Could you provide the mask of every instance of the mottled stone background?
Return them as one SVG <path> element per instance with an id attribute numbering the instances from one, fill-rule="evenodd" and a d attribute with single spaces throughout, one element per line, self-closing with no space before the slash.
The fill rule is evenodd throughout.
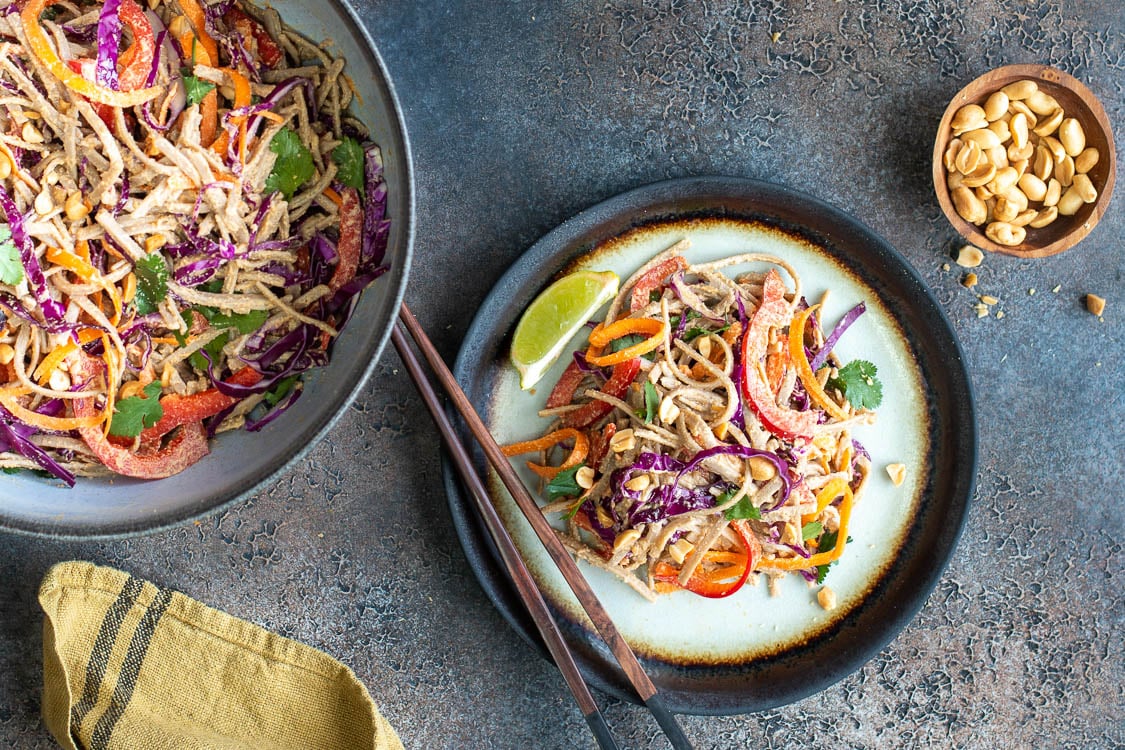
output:
<path id="1" fill-rule="evenodd" d="M 1075 251 L 1041 261 L 988 257 L 977 292 L 996 295 L 1006 316 L 978 319 L 957 272 L 943 267 L 958 240 L 940 213 L 928 179 L 930 146 L 944 104 L 962 85 L 993 66 L 1019 62 L 1054 64 L 1084 80 L 1101 98 L 1120 139 L 1125 137 L 1125 9 L 1120 1 L 926 0 L 763 2 L 664 0 L 648 2 L 356 0 L 399 88 L 417 167 L 418 237 L 408 301 L 450 361 L 474 310 L 496 278 L 533 241 L 569 215 L 626 189 L 671 176 L 722 173 L 767 179 L 811 193 L 851 212 L 895 245 L 923 276 L 951 319 L 966 349 L 976 388 L 982 442 L 978 494 L 952 565 L 915 622 L 862 670 L 821 694 L 764 714 L 683 720 L 700 747 L 965 748 L 1119 748 L 1125 746 L 1125 602 L 1122 569 L 1125 468 L 1125 216 L 1120 188 L 1105 220 Z M 455 538 L 440 481 L 438 439 L 395 356 L 391 351 L 336 430 L 291 473 L 228 511 L 158 535 L 109 543 L 67 544 L 0 535 L 0 746 L 52 748 L 38 718 L 41 616 L 34 598 L 39 578 L 53 562 L 78 557 L 121 567 L 328 651 L 356 669 L 410 748 L 565 748 L 594 746 L 559 676 L 512 632 L 480 591 Z M 625 747 L 665 747 L 654 721 L 635 706 L 609 701 L 607 717 Z M 1083 310 L 1086 291 L 1109 300 L 1103 321 Z"/>

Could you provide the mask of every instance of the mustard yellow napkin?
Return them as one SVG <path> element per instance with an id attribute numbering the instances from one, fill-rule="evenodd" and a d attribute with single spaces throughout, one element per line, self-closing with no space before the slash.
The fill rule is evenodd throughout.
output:
<path id="1" fill-rule="evenodd" d="M 83 562 L 64 562 L 50 569 L 42 584 L 38 597 L 45 612 L 43 718 L 51 734 L 67 750 L 229 750 L 245 748 L 260 750 L 402 750 L 401 741 L 376 709 L 366 689 L 349 668 L 325 654 L 120 571 Z"/>

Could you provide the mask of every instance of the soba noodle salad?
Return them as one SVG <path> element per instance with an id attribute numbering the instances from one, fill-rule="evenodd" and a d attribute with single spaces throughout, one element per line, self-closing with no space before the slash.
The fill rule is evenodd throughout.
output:
<path id="1" fill-rule="evenodd" d="M 862 303 L 847 312 L 826 335 L 820 323 L 823 300 L 811 305 L 802 297 L 800 276 L 783 258 L 759 254 L 738 255 L 695 265 L 685 259 L 686 239 L 650 260 L 624 283 L 605 316 L 589 333 L 589 348 L 575 353 L 539 413 L 552 421 L 542 437 L 504 447 L 507 455 L 539 454 L 526 465 L 543 479 L 547 502 L 542 512 L 566 520 L 560 536 L 572 554 L 618 576 L 646 598 L 682 589 L 707 597 L 726 597 L 764 573 L 772 585 L 792 572 L 819 583 L 846 549 L 851 512 L 870 474 L 870 456 L 851 434 L 856 426 L 871 423 L 882 396 L 874 365 L 861 359 L 843 364 L 833 351 L 841 335 L 865 311 Z M 723 270 L 746 264 L 765 269 L 729 277 Z"/>
<path id="2" fill-rule="evenodd" d="M 0 4 L 0 469 L 42 471 L 72 486 L 76 476 L 112 473 L 148 479 L 177 474 L 209 453 L 209 438 L 227 429 L 259 430 L 285 411 L 301 394 L 303 373 L 327 363 L 334 340 L 362 290 L 383 273 L 389 227 L 381 155 L 365 127 L 347 110 L 356 95 L 341 59 L 287 27 L 277 12 L 230 0 L 201 5 L 199 0 L 17 0 Z"/>

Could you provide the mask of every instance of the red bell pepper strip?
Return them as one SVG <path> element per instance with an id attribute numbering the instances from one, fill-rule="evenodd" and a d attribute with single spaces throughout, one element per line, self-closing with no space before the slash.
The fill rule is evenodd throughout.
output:
<path id="1" fill-rule="evenodd" d="M 216 415 L 240 400 L 224 394 L 213 388 L 183 397 L 174 393 L 163 396 L 160 401 L 164 416 L 154 425 L 144 430 L 141 434 L 142 445 L 154 442 L 181 425 L 198 422 Z M 258 371 L 250 367 L 245 367 L 227 378 L 225 382 L 236 385 L 253 386 L 264 378 Z"/>
<path id="2" fill-rule="evenodd" d="M 116 446 L 109 442 L 100 426 L 78 428 L 78 432 L 91 451 L 107 468 L 121 475 L 144 479 L 160 479 L 177 474 L 198 461 L 209 453 L 206 432 L 200 422 L 186 423 L 176 436 L 165 446 L 149 453 L 135 453 L 127 448 Z M 101 375 L 101 364 L 95 359 L 84 355 L 71 366 L 71 372 L 84 380 L 91 380 Z M 71 400 L 75 417 L 80 418 L 96 417 L 100 415 L 94 397 Z"/>
<path id="3" fill-rule="evenodd" d="M 551 409 L 569 405 L 573 402 L 574 396 L 585 375 L 576 362 L 572 360 L 560 377 L 546 401 L 546 408 Z"/>
<path id="4" fill-rule="evenodd" d="M 243 39 L 252 39 L 257 47 L 257 57 L 267 68 L 272 69 L 282 62 L 284 56 L 282 50 L 264 27 L 256 20 L 249 16 L 238 7 L 232 5 L 223 16 L 224 20 L 240 33 Z"/>
<path id="5" fill-rule="evenodd" d="M 613 422 L 608 422 L 604 427 L 601 433 L 595 434 L 591 440 L 590 457 L 588 465 L 596 471 L 597 471 L 608 450 L 610 441 L 616 433 L 616 424 Z"/>
<path id="6" fill-rule="evenodd" d="M 677 255 L 667 259 L 644 273 L 634 284 L 630 299 L 630 313 L 635 312 L 649 304 L 652 291 L 662 288 L 666 279 L 674 273 L 686 269 L 688 265 L 685 258 Z"/>
<path id="7" fill-rule="evenodd" d="M 131 91 L 143 88 L 150 73 L 155 52 L 155 41 L 150 21 L 135 0 L 121 0 L 118 16 L 132 33 L 133 43 L 119 56 L 119 89 L 123 91 Z"/>
<path id="8" fill-rule="evenodd" d="M 341 192 L 342 202 L 340 208 L 340 238 L 337 244 L 338 262 L 335 270 L 329 282 L 329 288 L 333 291 L 338 290 L 354 278 L 358 266 L 362 243 L 363 211 L 358 191 L 351 187 L 345 187 Z"/>
<path id="9" fill-rule="evenodd" d="M 808 437 L 818 423 L 817 413 L 812 410 L 803 412 L 779 406 L 771 388 L 762 362 L 767 352 L 770 328 L 783 328 L 789 321 L 786 315 L 788 306 L 784 299 L 785 286 L 776 270 L 770 270 L 764 280 L 761 304 L 750 321 L 750 326 L 743 342 L 742 356 L 745 370 L 743 381 L 743 398 L 769 431 L 783 438 Z"/>
<path id="10" fill-rule="evenodd" d="M 628 388 L 635 379 L 640 369 L 640 360 L 635 358 L 614 366 L 611 376 L 602 389 L 603 393 L 616 398 L 623 398 Z M 563 414 L 561 418 L 564 427 L 571 427 L 581 429 L 586 428 L 610 412 L 613 408 L 611 404 L 597 400 L 592 400 L 576 410 Z"/>
<path id="11" fill-rule="evenodd" d="M 739 562 L 711 571 L 705 571 L 699 566 L 684 586 L 679 583 L 679 569 L 664 562 L 657 563 L 653 571 L 653 579 L 662 583 L 675 585 L 707 598 L 723 598 L 731 595 L 740 589 L 745 583 L 760 557 L 760 546 L 752 534 L 746 529 L 743 521 L 733 521 L 730 526 L 737 534 L 744 547 L 745 553 L 739 556 Z"/>

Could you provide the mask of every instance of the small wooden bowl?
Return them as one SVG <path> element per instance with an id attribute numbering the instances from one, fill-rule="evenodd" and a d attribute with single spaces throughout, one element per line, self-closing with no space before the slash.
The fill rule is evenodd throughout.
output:
<path id="1" fill-rule="evenodd" d="M 1116 155 L 1111 127 L 1102 105 L 1087 87 L 1069 74 L 1044 65 L 1009 65 L 988 72 L 964 87 L 952 100 L 946 110 L 939 126 L 933 152 L 932 174 L 936 196 L 948 219 L 963 237 L 982 249 L 1023 257 L 1043 257 L 1057 254 L 1074 246 L 1091 232 L 1109 206 L 1115 181 Z M 1081 124 L 1086 136 L 1087 147 L 1096 147 L 1100 155 L 1099 162 L 1088 174 L 1099 195 L 1093 203 L 1085 204 L 1074 216 L 1060 216 L 1048 226 L 1036 229 L 1028 227 L 1024 243 L 1014 246 L 1005 246 L 994 242 L 985 235 L 983 227 L 968 222 L 955 211 L 947 185 L 947 176 L 942 157 L 953 135 L 950 124 L 955 113 L 963 106 L 973 103 L 983 105 L 990 94 L 1013 82 L 1024 79 L 1035 80 L 1041 90 L 1056 98 L 1067 117 L 1075 117 Z"/>

